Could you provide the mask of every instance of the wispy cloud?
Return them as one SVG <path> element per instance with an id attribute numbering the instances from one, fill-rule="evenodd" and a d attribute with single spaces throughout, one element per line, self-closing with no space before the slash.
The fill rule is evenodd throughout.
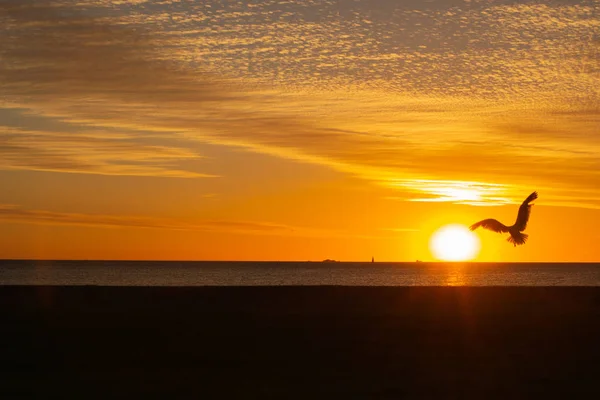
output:
<path id="1" fill-rule="evenodd" d="M 508 188 L 504 185 L 475 182 L 441 180 L 409 180 L 396 183 L 399 186 L 404 187 L 409 191 L 425 193 L 430 197 L 417 197 L 409 199 L 410 201 L 421 202 L 447 202 L 460 203 L 474 205 L 502 205 L 512 202 L 507 198 L 499 195 L 509 192 Z"/>
<path id="2" fill-rule="evenodd" d="M 0 106 L 20 107 L 34 113 L 73 124 L 123 131 L 126 141 L 68 142 L 57 134 L 35 149 L 39 163 L 57 166 L 56 170 L 186 176 L 194 175 L 176 166 L 175 158 L 192 156 L 182 147 L 140 147 L 139 152 L 125 150 L 149 131 L 166 139 L 189 140 L 235 146 L 282 157 L 326 165 L 402 191 L 407 199 L 497 205 L 521 196 L 521 191 L 535 188 L 562 202 L 594 207 L 600 203 L 600 185 L 597 130 L 600 119 L 600 64 L 595 0 L 563 6 L 509 2 L 433 3 L 414 9 L 394 1 L 382 2 L 377 10 L 364 1 L 340 6 L 337 2 L 239 3 L 136 2 L 94 1 L 84 2 L 8 0 L 0 5 L 0 20 L 11 38 L 0 45 L 0 85 L 3 95 Z M 41 168 L 28 158 L 28 132 L 0 134 L 10 155 L 3 168 Z M 123 162 L 113 169 L 114 158 L 104 155 L 115 151 Z M 80 149 L 86 157 L 74 157 Z M 426 194 L 416 198 L 412 191 Z M 590 191 L 582 198 L 579 190 Z"/>
<path id="3" fill-rule="evenodd" d="M 33 224 L 67 225 L 74 225 L 107 228 L 128 228 L 195 231 L 210 232 L 218 232 L 238 234 L 313 237 L 354 237 L 354 234 L 342 231 L 296 226 L 260 221 L 230 220 L 180 220 L 176 219 L 141 216 L 70 213 L 44 210 L 29 209 L 14 205 L 0 204 L 0 222 L 13 222 Z"/>
<path id="4" fill-rule="evenodd" d="M 184 177 L 191 178 L 212 176 L 178 169 L 174 163 L 180 160 L 201 158 L 187 149 L 138 143 L 128 138 L 99 137 L 98 133 L 88 136 L 83 131 L 75 135 L 7 128 L 0 126 L 0 168 L 81 173 L 92 173 L 110 175 L 122 175 Z"/>
<path id="5" fill-rule="evenodd" d="M 381 234 L 377 232 L 359 233 L 344 230 L 284 224 L 267 221 L 214 219 L 183 219 L 155 217 L 137 215 L 118 215 L 79 213 L 74 213 L 25 208 L 21 206 L 10 204 L 0 204 L 0 223 L 23 223 L 28 224 L 82 226 L 111 229 L 148 229 L 221 233 L 247 235 L 273 235 L 283 237 L 332 238 L 353 238 L 372 239 L 393 238 L 397 235 Z M 419 230 L 412 228 L 391 228 L 383 230 L 396 234 L 414 232 Z"/>
<path id="6" fill-rule="evenodd" d="M 418 232 L 419 230 L 420 229 L 412 228 L 386 228 L 383 230 L 388 231 L 389 231 L 397 233 L 409 233 Z"/>

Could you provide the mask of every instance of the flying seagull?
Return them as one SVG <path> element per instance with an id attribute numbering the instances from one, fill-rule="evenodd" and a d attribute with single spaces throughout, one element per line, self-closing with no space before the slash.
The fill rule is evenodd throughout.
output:
<path id="1" fill-rule="evenodd" d="M 515 224 L 511 226 L 506 226 L 500 222 L 494 219 L 486 219 L 478 222 L 470 226 L 470 230 L 472 231 L 480 227 L 499 233 L 509 232 L 510 236 L 506 240 L 515 246 L 524 244 L 529 236 L 521 232 L 525 230 L 528 222 L 532 205 L 528 203 L 538 198 L 537 190 L 535 191 L 527 197 L 520 206 Z"/>

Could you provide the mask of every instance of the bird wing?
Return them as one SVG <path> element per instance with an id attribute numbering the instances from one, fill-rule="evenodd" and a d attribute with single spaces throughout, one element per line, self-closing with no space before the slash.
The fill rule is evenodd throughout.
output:
<path id="1" fill-rule="evenodd" d="M 508 227 L 503 224 L 500 222 L 494 219 L 487 219 L 480 221 L 470 226 L 470 230 L 474 230 L 480 227 L 499 233 L 508 232 Z"/>
<path id="2" fill-rule="evenodd" d="M 524 200 L 519 209 L 517 219 L 514 226 L 520 231 L 524 231 L 527 225 L 530 216 L 531 208 L 530 202 L 538 198 L 537 192 L 533 192 Z"/>

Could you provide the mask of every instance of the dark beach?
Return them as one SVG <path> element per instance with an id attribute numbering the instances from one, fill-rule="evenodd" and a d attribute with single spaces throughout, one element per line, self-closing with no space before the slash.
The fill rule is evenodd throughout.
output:
<path id="1" fill-rule="evenodd" d="M 337 396 L 367 398 L 438 397 L 443 398 L 596 398 L 600 393 L 600 288 L 592 287 L 193 287 L 4 287 L 0 287 L 1 334 L 3 371 L 0 380 L 2 398 L 57 395 L 83 398 L 157 395 L 199 398 L 332 398 Z"/>

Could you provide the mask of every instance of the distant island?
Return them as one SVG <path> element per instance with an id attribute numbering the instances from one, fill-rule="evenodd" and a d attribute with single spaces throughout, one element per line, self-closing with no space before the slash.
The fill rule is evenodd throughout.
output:
<path id="1" fill-rule="evenodd" d="M 331 259 L 326 259 L 321 262 L 328 263 L 333 263 L 338 262 L 338 261 Z"/>

